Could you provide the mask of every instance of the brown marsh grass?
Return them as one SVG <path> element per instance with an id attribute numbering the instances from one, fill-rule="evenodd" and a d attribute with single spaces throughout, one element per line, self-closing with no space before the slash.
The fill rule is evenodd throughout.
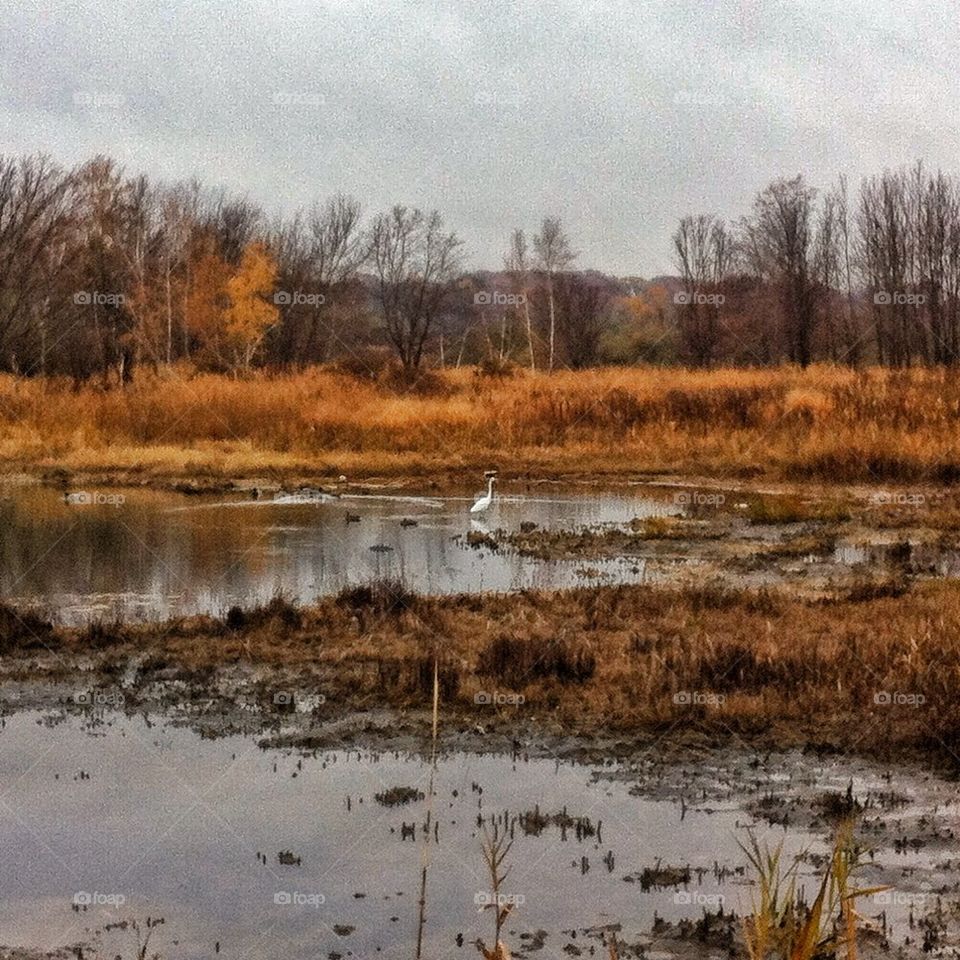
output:
<path id="1" fill-rule="evenodd" d="M 888 889 L 884 886 L 857 889 L 854 883 L 862 853 L 854 838 L 854 822 L 848 818 L 838 823 L 830 856 L 826 861 L 816 896 L 810 904 L 805 903 L 798 884 L 802 856 L 795 858 L 790 865 L 784 865 L 782 858 L 782 843 L 773 849 L 759 843 L 751 833 L 748 844 L 740 844 L 752 868 L 758 893 L 751 914 L 744 918 L 743 931 L 748 960 L 813 960 L 817 957 L 843 957 L 847 960 L 857 960 L 857 900 Z"/>
<path id="2" fill-rule="evenodd" d="M 489 377 L 472 368 L 433 372 L 430 391 L 403 391 L 392 384 L 322 367 L 290 375 L 261 374 L 238 380 L 179 369 L 162 375 L 143 374 L 127 389 L 106 390 L 63 382 L 0 377 L 0 459 L 8 470 L 94 472 L 161 478 L 315 475 L 444 477 L 496 463 L 509 474 L 611 477 L 637 473 L 706 474 L 731 477 L 765 476 L 799 480 L 948 482 L 960 478 L 960 379 L 945 369 L 853 370 L 821 364 L 808 368 L 687 370 L 670 368 L 612 368 L 542 375 L 520 370 L 507 377 Z"/>
<path id="3" fill-rule="evenodd" d="M 927 750 L 960 764 L 960 585 L 927 581 L 906 590 L 899 584 L 877 584 L 816 602 L 783 595 L 705 587 L 683 590 L 625 586 L 503 596 L 405 597 L 402 605 L 382 604 L 375 590 L 365 610 L 363 593 L 298 609 L 281 600 L 240 616 L 190 618 L 157 625 L 127 624 L 81 629 L 57 628 L 7 610 L 0 620 L 0 662 L 6 677 L 71 679 L 78 658 L 93 656 L 104 672 L 116 673 L 134 653 L 145 654 L 141 677 L 178 670 L 186 678 L 210 678 L 221 668 L 247 663 L 281 679 L 295 671 L 298 681 L 323 691 L 342 710 L 384 707 L 429 711 L 436 681 L 446 717 L 472 728 L 514 730 L 522 724 L 543 724 L 571 735 L 601 730 L 690 735 L 716 741 L 823 746 L 883 754 L 897 750 Z"/>

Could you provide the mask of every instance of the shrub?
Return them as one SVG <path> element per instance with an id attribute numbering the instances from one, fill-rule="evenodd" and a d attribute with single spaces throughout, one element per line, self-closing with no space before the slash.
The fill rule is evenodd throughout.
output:
<path id="1" fill-rule="evenodd" d="M 53 627 L 50 621 L 29 610 L 20 610 L 10 605 L 0 603 L 0 652 L 5 654 L 17 649 L 34 649 L 51 645 L 53 641 Z"/>

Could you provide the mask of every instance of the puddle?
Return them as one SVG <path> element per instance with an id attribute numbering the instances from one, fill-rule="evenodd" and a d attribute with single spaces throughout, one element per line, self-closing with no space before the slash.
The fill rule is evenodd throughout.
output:
<path id="1" fill-rule="evenodd" d="M 252 737 L 205 738 L 160 719 L 108 713 L 79 718 L 22 711 L 6 718 L 0 733 L 4 775 L 0 789 L 0 844 L 6 864 L 0 878 L 0 928 L 6 943 L 47 948 L 87 940 L 107 955 L 130 952 L 132 932 L 114 927 L 129 918 L 163 917 L 151 945 L 163 955 L 190 958 L 245 955 L 409 957 L 416 939 L 421 858 L 428 854 L 426 956 L 475 956 L 474 940 L 490 936 L 491 912 L 479 910 L 492 894 L 481 852 L 481 822 L 512 832 L 511 873 L 502 890 L 517 904 L 507 924 L 508 943 L 531 947 L 543 939 L 548 956 L 559 956 L 568 944 L 600 946 L 583 931 L 616 922 L 628 944 L 648 938 L 656 916 L 668 921 L 695 920 L 720 906 L 743 913 L 753 892 L 744 875 L 746 828 L 773 844 L 784 838 L 789 855 L 805 850 L 813 861 L 825 851 L 823 825 L 791 826 L 788 832 L 747 811 L 767 791 L 787 799 L 799 787 L 842 791 L 850 781 L 857 796 L 890 793 L 890 779 L 874 768 L 795 757 L 741 770 L 739 783 L 722 773 L 697 802 L 665 799 L 626 767 L 460 753 L 440 758 L 435 780 L 434 833 L 424 837 L 430 764 L 406 755 L 342 749 L 311 755 L 260 749 Z M 864 880 L 897 883 L 899 890 L 863 907 L 865 917 L 884 915 L 901 936 L 908 932 L 905 918 L 942 879 L 922 872 L 951 856 L 948 845 L 898 852 L 891 840 L 901 824 L 940 818 L 941 828 L 955 825 L 954 787 L 929 777 L 896 783 L 905 803 L 866 812 L 886 822 L 878 853 L 867 865 Z M 714 775 L 703 766 L 696 775 L 708 781 Z"/>
<path id="2" fill-rule="evenodd" d="M 409 957 L 415 937 L 425 802 L 386 806 L 375 799 L 399 784 L 426 793 L 430 766 L 417 759 L 349 752 L 303 757 L 260 751 L 249 738 L 205 741 L 186 730 L 120 718 L 86 733 L 74 719 L 50 728 L 30 714 L 17 714 L 0 734 L 4 758 L 2 842 L 7 867 L 0 879 L 0 924 L 7 940 L 18 943 L 68 943 L 123 917 L 164 916 L 158 942 L 178 940 L 178 956 L 209 956 L 216 940 L 227 957 L 262 947 L 297 959 L 350 950 L 360 956 Z M 523 762 L 500 757 L 459 755 L 441 760 L 436 777 L 437 842 L 430 840 L 427 941 L 436 955 L 450 955 L 461 933 L 472 956 L 474 938 L 488 934 L 490 912 L 478 913 L 490 888 L 481 853 L 478 817 L 508 818 L 515 835 L 507 893 L 522 901 L 510 926 L 519 934 L 545 928 L 559 947 L 562 930 L 628 919 L 639 935 L 659 916 L 697 915 L 700 907 L 678 903 L 673 889 L 646 892 L 622 879 L 656 859 L 711 868 L 715 858 L 738 860 L 735 811 L 685 813 L 674 803 L 636 799 L 623 783 L 596 783 L 589 768 L 543 760 Z M 590 821 L 593 837 L 551 823 L 527 834 L 517 816 L 531 810 L 553 815 L 563 811 Z M 115 900 L 76 914 L 70 902 L 78 892 Z M 719 895 L 720 887 L 710 875 L 685 887 L 698 898 Z M 120 949 L 121 933 L 111 933 L 104 942 Z M 297 862 L 285 866 L 277 857 L 288 850 Z"/>

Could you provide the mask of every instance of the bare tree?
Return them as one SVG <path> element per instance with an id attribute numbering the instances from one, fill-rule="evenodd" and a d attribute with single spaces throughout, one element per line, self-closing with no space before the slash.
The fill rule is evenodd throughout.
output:
<path id="1" fill-rule="evenodd" d="M 549 310 L 549 326 L 548 339 L 549 343 L 548 368 L 552 373 L 555 363 L 556 323 L 556 312 L 554 290 L 554 278 L 556 273 L 564 270 L 575 260 L 577 255 L 572 249 L 559 217 L 545 217 L 541 224 L 540 233 L 534 236 L 533 243 L 539 266 L 546 275 Z"/>
<path id="2" fill-rule="evenodd" d="M 952 202 L 952 214 L 948 223 L 944 255 L 944 285 L 943 296 L 945 317 L 944 321 L 947 344 L 945 352 L 948 362 L 952 364 L 960 363 L 960 186 L 954 178 L 951 182 Z"/>
<path id="3" fill-rule="evenodd" d="M 45 369 L 49 333 L 47 322 L 54 276 L 60 274 L 67 259 L 65 246 L 71 196 L 71 179 L 45 156 L 0 159 L 0 364 L 11 370 L 35 369 L 42 373 Z"/>
<path id="4" fill-rule="evenodd" d="M 597 281 L 580 274 L 570 273 L 558 277 L 556 284 L 557 325 L 567 362 L 574 369 L 582 369 L 593 365 L 597 362 L 601 339 L 607 318 L 609 296 Z"/>
<path id="5" fill-rule="evenodd" d="M 778 286 L 780 293 L 781 322 L 789 360 L 805 366 L 811 362 L 813 354 L 813 335 L 817 318 L 813 234 L 813 211 L 815 191 L 807 185 L 801 175 L 789 180 L 782 179 L 770 184 L 756 197 L 752 216 L 747 225 L 750 249 L 764 261 L 764 270 Z"/>
<path id="6" fill-rule="evenodd" d="M 362 208 L 358 200 L 343 194 L 336 194 L 321 205 L 315 204 L 311 210 L 308 222 L 311 241 L 310 252 L 315 271 L 321 284 L 330 285 L 351 279 L 368 255 L 368 244 L 361 230 Z"/>
<path id="7" fill-rule="evenodd" d="M 862 181 L 857 221 L 859 238 L 858 253 L 863 281 L 873 302 L 874 325 L 878 358 L 881 362 L 901 367 L 909 363 L 910 351 L 909 315 L 900 295 L 906 292 L 910 282 L 913 251 L 907 195 L 907 176 L 903 173 L 886 171 L 883 175 Z"/>
<path id="8" fill-rule="evenodd" d="M 273 334 L 271 354 L 284 364 L 323 361 L 331 356 L 338 341 L 342 340 L 341 322 L 350 314 L 349 306 L 359 269 L 370 250 L 363 230 L 360 202 L 339 193 L 322 204 L 315 204 L 305 213 L 299 210 L 290 220 L 277 222 L 271 230 L 269 246 L 279 266 L 278 287 L 282 294 L 277 300 L 282 318 Z"/>
<path id="9" fill-rule="evenodd" d="M 239 264 L 244 252 L 250 244 L 260 239 L 263 226 L 263 212 L 258 206 L 245 197 L 231 197 L 221 191 L 209 194 L 204 200 L 205 214 L 202 225 L 211 231 L 215 237 L 219 254 L 230 264 L 235 267 Z"/>
<path id="10" fill-rule="evenodd" d="M 99 373 L 106 385 L 112 377 L 120 385 L 132 378 L 136 354 L 133 335 L 136 321 L 131 299 L 143 253 L 147 197 L 143 182 L 125 180 L 120 168 L 108 157 L 96 157 L 75 171 L 76 206 L 70 246 L 76 297 L 68 334 L 61 338 L 58 360 L 62 370 L 78 378 Z"/>
<path id="11" fill-rule="evenodd" d="M 516 294 L 522 298 L 522 310 L 524 319 L 531 370 L 536 371 L 536 358 L 530 308 L 530 259 L 526 237 L 523 229 L 515 229 L 511 235 L 508 253 L 504 258 L 505 269 L 510 273 Z"/>
<path id="12" fill-rule="evenodd" d="M 844 353 L 840 325 L 842 314 L 836 307 L 837 296 L 842 274 L 838 198 L 832 191 L 824 196 L 817 223 L 814 244 L 814 273 L 816 281 L 820 288 L 820 295 L 817 299 L 820 310 L 819 325 L 826 339 L 826 348 L 832 361 L 838 362 Z"/>
<path id="13" fill-rule="evenodd" d="M 194 219 L 190 193 L 181 188 L 167 191 L 161 201 L 163 298 L 165 318 L 165 360 L 168 365 L 173 361 L 175 349 L 174 329 L 176 305 L 180 302 L 180 297 L 175 296 L 178 279 L 183 285 L 183 275 L 187 267 L 188 242 Z M 186 327 L 185 318 L 180 314 L 181 330 Z"/>
<path id="14" fill-rule="evenodd" d="M 425 214 L 420 210 L 396 205 L 389 213 L 379 215 L 372 224 L 369 235 L 371 256 L 378 283 L 378 298 L 388 336 L 405 370 L 410 373 L 420 368 L 425 344 L 437 320 L 451 285 L 460 273 L 460 242 L 455 233 L 446 232 L 439 212 Z"/>
<path id="15" fill-rule="evenodd" d="M 872 301 L 877 354 L 879 362 L 902 367 L 917 360 L 924 363 L 953 364 L 960 360 L 960 187 L 956 179 L 940 171 L 929 175 L 919 161 L 911 167 L 885 173 L 862 181 L 857 216 L 857 260 L 863 285 Z"/>
<path id="16" fill-rule="evenodd" d="M 960 217 L 960 194 L 953 179 L 939 171 L 934 175 L 926 177 L 920 186 L 917 238 L 918 281 L 925 298 L 923 305 L 926 317 L 928 352 L 925 358 L 928 362 L 939 364 L 955 363 L 958 358 L 958 335 L 955 304 L 951 313 L 951 295 L 955 295 L 951 278 L 951 265 L 955 260 L 955 253 L 952 249 L 956 242 Z"/>
<path id="17" fill-rule="evenodd" d="M 696 366 L 709 366 L 716 358 L 720 340 L 723 297 L 722 288 L 729 275 L 734 254 L 734 243 L 724 222 L 712 215 L 703 214 L 683 217 L 673 237 L 676 262 L 684 284 L 684 291 L 679 297 L 679 322 L 681 341 L 686 355 Z"/>
<path id="18" fill-rule="evenodd" d="M 843 355 L 844 361 L 856 366 L 860 363 L 862 352 L 862 336 L 857 322 L 854 304 L 853 279 L 853 253 L 847 182 L 845 176 L 840 175 L 833 193 L 840 277 L 845 293 L 845 305 L 843 331 L 844 348 Z"/>
<path id="19" fill-rule="evenodd" d="M 338 290 L 343 288 L 356 278 L 359 269 L 369 255 L 369 246 L 362 230 L 362 208 L 359 201 L 343 194 L 337 194 L 321 205 L 314 205 L 308 219 L 310 261 L 317 286 L 323 293 L 324 299 L 318 302 L 322 309 L 314 312 L 307 345 L 307 352 L 313 351 L 318 331 L 318 322 L 326 318 L 327 345 L 323 352 L 324 358 L 330 355 L 333 345 L 340 335 L 337 321 L 343 314 L 332 301 Z"/>

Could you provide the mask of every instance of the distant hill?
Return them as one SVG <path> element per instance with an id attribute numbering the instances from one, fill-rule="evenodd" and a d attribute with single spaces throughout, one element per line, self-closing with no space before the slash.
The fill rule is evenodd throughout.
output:
<path id="1" fill-rule="evenodd" d="M 611 296 L 634 296 L 642 294 L 649 287 L 657 285 L 663 286 L 671 293 L 683 288 L 681 277 L 663 275 L 648 279 L 634 276 L 616 277 L 593 269 L 580 271 L 570 271 L 590 280 L 595 283 Z M 478 289 L 507 290 L 511 285 L 511 277 L 507 271 L 478 270 L 464 275 L 464 282 L 474 284 Z"/>

